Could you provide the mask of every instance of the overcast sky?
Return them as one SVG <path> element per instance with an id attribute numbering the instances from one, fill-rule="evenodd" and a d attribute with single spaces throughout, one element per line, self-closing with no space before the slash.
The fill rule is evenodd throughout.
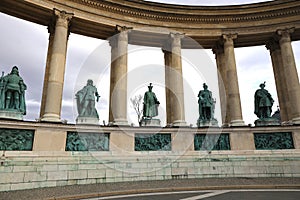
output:
<path id="1" fill-rule="evenodd" d="M 27 85 L 26 97 L 27 113 L 24 120 L 34 120 L 39 118 L 39 113 L 48 43 L 48 36 L 47 27 L 35 24 L 0 13 L 1 30 L 0 35 L 0 70 L 9 73 L 15 64 L 19 67 L 20 74 Z M 108 119 L 110 48 L 108 42 L 71 33 L 69 38 L 68 45 L 64 92 L 63 96 L 62 119 L 66 119 L 70 123 L 74 123 L 77 113 L 74 97 L 75 93 L 85 85 L 88 78 L 92 78 L 101 96 L 100 101 L 97 106 L 101 122 Z M 275 100 L 273 111 L 275 111 L 278 103 L 270 55 L 268 50 L 263 46 L 235 48 L 237 68 L 244 121 L 247 125 L 257 119 L 254 113 L 254 91 L 259 88 L 259 84 L 266 81 L 266 88 L 271 94 Z M 149 82 L 154 82 L 153 90 L 161 102 L 159 118 L 164 126 L 165 118 L 164 64 L 162 49 L 129 45 L 128 64 L 128 99 L 138 94 L 144 94 Z M 186 122 L 195 126 L 198 116 L 197 94 L 202 88 L 202 83 L 207 82 L 209 87 L 217 101 L 216 116 L 220 122 L 219 100 L 216 75 L 216 65 L 214 56 L 211 50 L 182 50 L 185 97 Z M 228 4 L 249 3 L 258 2 L 253 0 L 242 1 L 234 0 L 215 1 L 187 0 L 182 1 L 168 0 L 169 3 L 179 2 L 200 5 Z M 300 42 L 292 42 L 297 68 L 300 64 Z M 135 114 L 128 101 L 128 118 L 130 122 L 137 124 Z"/>

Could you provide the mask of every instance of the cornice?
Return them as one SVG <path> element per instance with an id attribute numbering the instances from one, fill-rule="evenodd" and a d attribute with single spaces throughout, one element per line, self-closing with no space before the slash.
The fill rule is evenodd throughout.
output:
<path id="1" fill-rule="evenodd" d="M 300 16 L 300 2 L 291 1 L 291 6 L 287 8 L 281 8 L 275 5 L 273 11 L 267 3 L 265 3 L 265 9 L 262 9 L 262 7 L 257 7 L 257 11 L 255 11 L 255 8 L 251 7 L 251 11 L 246 12 L 250 8 L 245 7 L 243 12 L 241 12 L 240 7 L 232 6 L 226 6 L 226 13 L 220 6 L 218 10 L 214 9 L 210 9 L 199 5 L 198 10 L 192 10 L 188 9 L 185 14 L 183 14 L 184 10 L 181 11 L 181 13 L 175 12 L 171 9 L 167 9 L 163 11 L 155 11 L 154 8 L 150 9 L 146 9 L 143 7 L 139 8 L 120 3 L 116 3 L 112 1 L 81 0 L 69 0 L 77 3 L 92 7 L 109 12 L 121 15 L 126 16 L 137 18 L 165 22 L 188 23 L 202 23 L 211 24 L 234 23 L 241 23 L 251 21 L 258 21 L 271 20 L 277 18 L 296 16 Z M 204 14 L 198 14 L 200 9 Z M 184 5 L 179 7 L 184 8 Z M 211 14 L 206 14 L 209 12 Z M 145 2 L 142 4 L 145 5 Z"/>
<path id="2" fill-rule="evenodd" d="M 212 7 L 200 6 L 187 6 L 169 5 L 150 2 L 146 2 L 141 0 L 13 0 L 0 0 L 0 12 L 8 14 L 26 20 L 43 25 L 48 26 L 53 18 L 53 9 L 57 9 L 74 14 L 71 23 L 70 32 L 100 39 L 106 39 L 114 35 L 116 25 L 131 27 L 134 29 L 130 32 L 129 44 L 160 47 L 171 30 L 182 33 L 196 41 L 204 48 L 212 48 L 222 35 L 236 33 L 238 36 L 234 43 L 235 47 L 240 47 L 258 45 L 262 45 L 274 35 L 278 29 L 295 28 L 295 32 L 291 36 L 291 41 L 300 40 L 300 0 L 276 0 L 269 2 L 239 6 L 216 6 Z M 182 48 L 199 48 L 184 38 L 182 41 Z"/>

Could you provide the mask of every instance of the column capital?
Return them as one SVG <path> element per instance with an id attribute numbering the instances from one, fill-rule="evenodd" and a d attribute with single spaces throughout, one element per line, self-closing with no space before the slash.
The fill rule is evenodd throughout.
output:
<path id="1" fill-rule="evenodd" d="M 275 39 L 277 38 L 272 38 L 270 39 L 266 42 L 266 43 L 265 47 L 272 52 L 276 50 L 280 50 L 280 46 L 277 40 Z"/>
<path id="2" fill-rule="evenodd" d="M 291 42 L 291 40 L 290 36 L 295 30 L 295 29 L 293 26 L 292 28 L 282 29 L 277 30 L 276 32 L 279 37 L 280 35 L 279 39 L 279 42 Z"/>
<path id="3" fill-rule="evenodd" d="M 222 37 L 223 41 L 225 45 L 232 44 L 233 45 L 234 44 L 234 40 L 237 39 L 237 35 L 239 34 L 236 33 L 234 34 L 223 34 Z"/>
<path id="4" fill-rule="evenodd" d="M 120 33 L 125 31 L 130 32 L 133 28 L 132 27 L 128 27 L 124 26 L 116 25 L 115 30 L 116 33 Z"/>
<path id="5" fill-rule="evenodd" d="M 184 33 L 172 32 L 171 31 L 169 35 L 170 43 L 171 47 L 180 47 L 181 49 L 181 39 L 183 39 L 185 35 Z"/>
<path id="6" fill-rule="evenodd" d="M 283 37 L 290 36 L 290 34 L 292 34 L 295 30 L 295 29 L 293 26 L 292 28 L 280 29 L 277 30 L 276 33 L 281 36 Z"/>
<path id="7" fill-rule="evenodd" d="M 113 36 L 117 38 L 117 41 L 128 41 L 128 32 L 129 34 L 132 29 L 133 29 L 132 27 L 128 27 L 124 26 L 116 25 L 115 30 L 117 36 Z"/>
<path id="8" fill-rule="evenodd" d="M 69 27 L 70 23 L 71 20 L 74 14 L 72 13 L 67 13 L 67 12 L 63 10 L 63 11 L 58 10 L 58 9 L 55 8 L 53 9 L 54 15 L 56 18 L 56 26 L 63 26 L 67 28 Z"/>

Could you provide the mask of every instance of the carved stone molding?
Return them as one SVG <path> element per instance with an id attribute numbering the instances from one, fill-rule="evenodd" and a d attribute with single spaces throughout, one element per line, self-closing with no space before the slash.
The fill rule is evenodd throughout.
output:
<path id="1" fill-rule="evenodd" d="M 282 9 L 272 10 L 266 11 L 262 13 L 251 12 L 247 13 L 239 13 L 227 15 L 222 15 L 214 14 L 210 15 L 202 14 L 195 12 L 191 9 L 189 13 L 182 13 L 172 12 L 172 10 L 167 10 L 163 12 L 152 10 L 141 9 L 127 6 L 122 6 L 112 1 L 107 1 L 85 0 L 70 0 L 72 1 L 92 7 L 121 15 L 134 17 L 141 18 L 145 18 L 151 20 L 171 22 L 172 21 L 186 23 L 230 23 L 234 22 L 235 23 L 249 21 L 258 21 L 272 19 L 279 17 L 288 16 L 295 16 L 300 15 L 300 7 L 291 7 L 287 9 Z"/>

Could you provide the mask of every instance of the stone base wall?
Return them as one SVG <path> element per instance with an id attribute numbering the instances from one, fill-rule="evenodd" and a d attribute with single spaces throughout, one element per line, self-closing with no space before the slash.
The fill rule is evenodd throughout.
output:
<path id="1" fill-rule="evenodd" d="M 130 181 L 184 179 L 194 178 L 243 177 L 300 177 L 300 126 L 256 127 L 216 128 L 153 128 L 131 127 L 106 127 L 95 125 L 89 126 L 85 125 L 55 124 L 7 121 L 0 121 L 0 141 L 3 142 L 4 135 L 8 133 L 10 140 L 24 140 L 15 134 L 23 134 L 22 130 L 33 130 L 32 150 L 4 150 L 0 150 L 0 191 L 4 191 L 70 185 Z M 211 141 L 205 142 L 205 138 L 217 138 L 221 133 L 223 140 L 212 148 L 207 148 Z M 75 133 L 81 133 L 84 139 L 80 141 Z M 80 142 L 85 144 L 90 150 L 80 147 Z M 196 143 L 195 135 L 202 135 Z M 168 144 L 161 149 L 157 148 L 161 144 Z M 262 147 L 275 149 L 258 150 Z M 262 140 L 259 147 L 256 140 Z M 149 138 L 148 135 L 156 135 L 157 137 Z M 103 142 L 102 147 L 97 141 Z M 32 134 L 26 134 L 29 139 Z M 137 143 L 143 144 L 137 148 Z M 14 148 L 15 143 L 9 147 Z M 199 143 L 204 145 L 196 147 Z M 283 143 L 279 147 L 277 143 Z M 290 140 L 287 144 L 285 140 Z M 274 142 L 269 143 L 270 139 Z"/>
<path id="2" fill-rule="evenodd" d="M 260 152 L 254 151 L 242 152 L 230 152 L 200 153 L 188 152 L 184 155 L 173 153 L 142 153 L 138 155 L 115 155 L 112 153 L 76 153 L 72 152 L 66 153 L 40 152 L 42 153 L 25 152 L 7 152 L 1 157 L 0 176 L 0 191 L 19 190 L 24 189 L 59 186 L 81 184 L 86 184 L 129 181 L 156 180 L 182 179 L 197 178 L 215 178 L 238 177 L 300 177 L 300 151 L 268 151 Z"/>

